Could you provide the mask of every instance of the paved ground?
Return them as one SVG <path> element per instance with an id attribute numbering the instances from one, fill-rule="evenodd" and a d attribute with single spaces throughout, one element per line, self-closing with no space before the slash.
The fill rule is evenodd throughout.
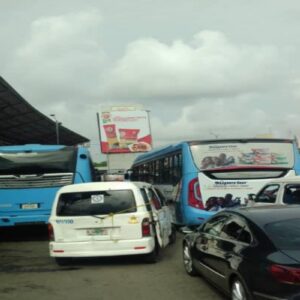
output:
<path id="1" fill-rule="evenodd" d="M 96 259 L 80 260 L 67 267 L 58 267 L 48 254 L 48 244 L 44 227 L 39 229 L 38 234 L 25 234 L 24 230 L 17 233 L 9 231 L 0 231 L 0 279 L 0 300 L 7 300 L 14 299 L 23 300 L 36 299 L 40 300 L 67 299 L 106 300 L 114 299 L 134 299 L 194 300 L 220 300 L 225 298 L 208 284 L 200 278 L 192 278 L 186 275 L 182 265 L 180 235 L 176 244 L 169 247 L 161 253 L 161 260 L 156 264 L 145 264 L 138 257 L 124 258 Z"/>

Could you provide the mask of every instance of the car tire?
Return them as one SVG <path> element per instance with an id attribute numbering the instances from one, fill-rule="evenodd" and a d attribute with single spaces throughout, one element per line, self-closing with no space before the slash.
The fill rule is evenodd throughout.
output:
<path id="1" fill-rule="evenodd" d="M 172 224 L 172 229 L 171 233 L 169 237 L 169 244 L 174 244 L 176 241 L 176 233 L 177 231 L 175 226 L 173 225 Z"/>
<path id="2" fill-rule="evenodd" d="M 60 266 L 66 266 L 70 264 L 71 260 L 70 258 L 60 257 L 56 257 L 55 259 L 56 263 Z"/>
<path id="3" fill-rule="evenodd" d="M 231 286 L 231 299 L 234 300 L 250 300 L 251 298 L 249 295 L 245 286 L 239 278 L 235 278 L 232 283 Z"/>
<path id="4" fill-rule="evenodd" d="M 195 276 L 199 275 L 194 266 L 192 258 L 190 251 L 190 249 L 187 243 L 185 242 L 183 245 L 183 262 L 186 273 L 191 276 Z"/>
<path id="5" fill-rule="evenodd" d="M 155 242 L 155 246 L 153 250 L 153 251 L 148 254 L 145 255 L 145 262 L 148 263 L 152 263 L 152 264 L 157 262 L 159 258 L 160 247 L 159 246 L 157 242 Z"/>

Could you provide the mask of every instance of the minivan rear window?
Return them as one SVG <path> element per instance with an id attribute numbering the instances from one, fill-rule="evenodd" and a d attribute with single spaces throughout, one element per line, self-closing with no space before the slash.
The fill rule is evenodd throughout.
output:
<path id="1" fill-rule="evenodd" d="M 272 240 L 276 247 L 282 250 L 300 250 L 300 218 L 295 219 L 290 219 L 282 221 L 274 222 L 268 224 L 264 226 L 264 228 L 268 235 L 271 240 Z"/>
<path id="2" fill-rule="evenodd" d="M 57 212 L 57 216 L 77 216 L 100 215 L 105 215 L 113 213 L 116 214 L 129 213 L 136 212 L 136 205 L 134 195 L 131 190 L 110 190 L 106 191 L 101 191 L 83 192 L 69 193 L 61 194 L 58 201 Z"/>

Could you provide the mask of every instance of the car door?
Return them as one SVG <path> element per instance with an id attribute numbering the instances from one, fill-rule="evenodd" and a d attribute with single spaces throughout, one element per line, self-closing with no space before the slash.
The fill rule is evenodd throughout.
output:
<path id="1" fill-rule="evenodd" d="M 274 183 L 266 185 L 257 195 L 256 194 L 254 205 L 253 203 L 254 206 L 265 205 L 269 205 L 276 204 L 277 196 L 280 186 L 279 184 L 272 184 Z"/>
<path id="2" fill-rule="evenodd" d="M 237 271 L 241 262 L 243 261 L 243 251 L 250 245 L 253 238 L 249 228 L 244 218 L 236 215 L 230 215 L 221 230 L 220 234 L 216 239 L 216 243 L 214 244 L 215 250 L 214 263 L 213 261 L 214 268 L 222 277 L 226 279 L 233 271 Z M 226 289 L 227 285 L 227 280 L 222 280 L 218 282 L 221 288 Z"/>
<path id="3" fill-rule="evenodd" d="M 202 224 L 199 234 L 195 240 L 192 254 L 195 259 L 195 263 L 198 265 L 197 267 L 204 275 L 206 277 L 214 282 L 220 280 L 222 277 L 217 271 L 215 264 L 215 258 L 218 254 L 216 251 L 217 238 L 219 235 L 223 226 L 228 218 L 228 213 L 219 213 L 206 222 L 203 226 Z"/>
<path id="4" fill-rule="evenodd" d="M 164 212 L 165 219 L 164 220 L 166 232 L 166 234 L 168 237 L 169 238 L 172 233 L 172 225 L 173 221 L 172 210 L 168 204 L 167 206 L 167 202 L 166 199 L 160 190 L 154 187 L 153 188 L 156 194 L 159 198 L 162 205 L 162 209 Z"/>
<path id="5" fill-rule="evenodd" d="M 153 219 L 155 225 L 156 235 L 160 247 L 166 247 L 169 241 L 169 238 L 166 226 L 166 216 L 165 212 L 162 208 L 162 205 L 159 198 L 155 192 L 152 187 L 150 187 L 146 189 L 149 201 L 150 204 L 152 209 Z"/>

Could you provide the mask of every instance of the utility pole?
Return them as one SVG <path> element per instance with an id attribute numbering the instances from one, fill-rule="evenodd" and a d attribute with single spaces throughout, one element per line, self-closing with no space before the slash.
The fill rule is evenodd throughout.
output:
<path id="1" fill-rule="evenodd" d="M 59 120 L 57 120 L 55 115 L 56 114 L 54 114 L 49 115 L 55 120 L 56 130 L 56 142 L 58 146 L 59 142 L 59 125 L 62 123 L 57 121 Z"/>

